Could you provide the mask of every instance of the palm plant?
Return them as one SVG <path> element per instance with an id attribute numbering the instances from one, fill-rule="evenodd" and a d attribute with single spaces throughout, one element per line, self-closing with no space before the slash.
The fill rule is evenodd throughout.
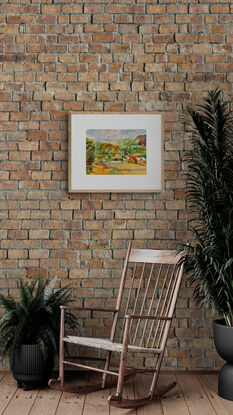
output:
<path id="1" fill-rule="evenodd" d="M 2 359 L 8 356 L 11 364 L 15 355 L 21 344 L 39 344 L 44 359 L 50 354 L 58 351 L 60 323 L 60 306 L 67 304 L 70 300 L 70 289 L 65 287 L 55 290 L 56 277 L 47 284 L 39 277 L 35 277 L 30 284 L 26 281 L 20 280 L 20 298 L 16 300 L 10 296 L 6 297 L 0 294 L 0 306 L 4 308 L 5 312 L 0 319 L 0 347 L 2 351 Z M 66 313 L 67 322 L 69 327 L 73 329 L 76 325 L 76 319 L 74 315 L 70 313 Z"/>
<path id="2" fill-rule="evenodd" d="M 217 89 L 210 92 L 202 104 L 195 111 L 189 107 L 185 113 L 184 118 L 191 136 L 192 149 L 187 155 L 187 198 L 190 210 L 194 218 L 191 220 L 192 230 L 195 242 L 193 246 L 188 247 L 188 255 L 185 261 L 185 269 L 189 276 L 191 283 L 195 284 L 194 295 L 197 302 L 211 307 L 229 326 L 233 326 L 233 114 L 229 109 L 228 103 L 220 100 L 221 91 Z"/>

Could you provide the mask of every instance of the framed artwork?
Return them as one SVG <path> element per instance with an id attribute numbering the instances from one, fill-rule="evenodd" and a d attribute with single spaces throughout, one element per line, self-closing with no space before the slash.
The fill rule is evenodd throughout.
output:
<path id="1" fill-rule="evenodd" d="M 69 192 L 152 192 L 161 191 L 163 187 L 163 119 L 161 113 L 122 113 L 118 114 L 112 113 L 70 113 L 69 118 Z"/>

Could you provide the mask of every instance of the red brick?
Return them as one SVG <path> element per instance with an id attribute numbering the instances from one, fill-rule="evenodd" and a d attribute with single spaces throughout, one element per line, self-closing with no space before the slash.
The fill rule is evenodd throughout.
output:
<path id="1" fill-rule="evenodd" d="M 112 42 L 114 38 L 112 33 L 94 33 L 93 36 L 93 41 L 96 42 L 100 42 L 107 43 Z"/>
<path id="2" fill-rule="evenodd" d="M 17 263 L 16 260 L 12 259 L 14 260 L 10 259 L 2 259 L 0 262 L 0 268 L 8 268 L 6 269 L 16 268 L 17 264 L 16 266 Z"/>
<path id="3" fill-rule="evenodd" d="M 83 200 L 82 203 L 82 209 L 100 209 L 102 206 L 102 202 L 99 200 L 92 200 L 94 201 L 88 200 Z"/>
<path id="4" fill-rule="evenodd" d="M 227 14 L 229 13 L 229 4 L 211 4 L 210 7 L 210 13 Z"/>
<path id="5" fill-rule="evenodd" d="M 29 230 L 29 235 L 30 239 L 48 239 L 49 235 L 49 234 L 48 230 L 31 230 L 30 232 Z"/>
<path id="6" fill-rule="evenodd" d="M 133 231 L 131 230 L 113 230 L 112 234 L 112 238 L 115 239 L 132 239 Z"/>

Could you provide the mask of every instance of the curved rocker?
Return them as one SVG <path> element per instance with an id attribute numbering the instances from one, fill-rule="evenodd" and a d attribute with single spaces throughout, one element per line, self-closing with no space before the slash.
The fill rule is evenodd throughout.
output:
<path id="1" fill-rule="evenodd" d="M 53 378 L 49 379 L 48 386 L 52 389 L 58 390 L 66 392 L 75 393 L 85 394 L 93 392 L 99 390 L 101 390 L 114 387 L 117 383 L 117 378 L 110 380 L 106 381 L 104 387 L 103 386 L 102 382 L 92 384 L 88 385 L 79 385 L 77 381 L 79 379 L 75 379 L 65 382 L 62 387 L 60 376 L 57 379 Z M 135 375 L 135 373 L 129 373 L 124 376 L 125 381 L 131 377 Z"/>
<path id="2" fill-rule="evenodd" d="M 132 399 L 127 399 L 120 396 L 112 395 L 110 395 L 108 399 L 109 405 L 119 408 L 133 409 L 142 406 L 147 405 L 155 401 L 169 391 L 175 387 L 177 383 L 175 382 L 174 382 L 169 385 L 163 388 L 155 394 L 152 397 L 149 393 L 145 398 Z"/>

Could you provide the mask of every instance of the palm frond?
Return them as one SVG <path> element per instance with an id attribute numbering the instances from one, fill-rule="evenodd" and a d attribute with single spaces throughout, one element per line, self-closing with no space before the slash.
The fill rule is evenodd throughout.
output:
<path id="1" fill-rule="evenodd" d="M 188 248 L 188 255 L 185 260 L 185 269 L 189 277 L 191 284 L 195 284 L 194 295 L 197 302 L 209 306 L 222 317 L 229 321 L 233 322 L 233 114 L 229 109 L 228 103 L 220 101 L 221 91 L 217 89 L 209 92 L 208 96 L 200 106 L 195 110 L 188 108 L 184 116 L 184 120 L 187 126 L 192 145 L 192 149 L 186 156 L 187 171 L 186 175 L 187 185 L 186 196 L 193 216 L 191 220 L 194 240 L 194 245 Z"/>

